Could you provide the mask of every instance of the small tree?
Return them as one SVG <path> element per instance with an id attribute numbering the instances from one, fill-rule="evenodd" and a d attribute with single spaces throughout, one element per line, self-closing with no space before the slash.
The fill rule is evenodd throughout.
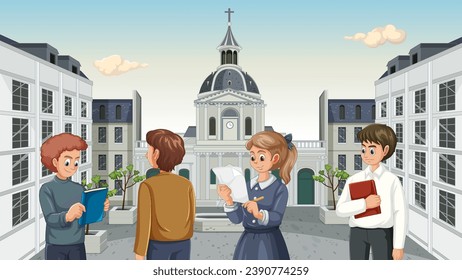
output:
<path id="1" fill-rule="evenodd" d="M 328 188 L 332 190 L 331 191 L 333 202 L 333 210 L 336 210 L 336 205 L 335 192 L 338 188 L 341 182 L 345 182 L 347 180 L 350 175 L 344 170 L 340 170 L 337 168 L 333 169 L 331 165 L 327 163 L 324 167 L 325 169 L 318 172 L 319 175 L 314 175 L 312 176 L 314 180 L 321 183 Z"/>
<path id="2" fill-rule="evenodd" d="M 81 185 L 87 190 L 89 190 L 101 187 L 102 188 L 107 188 L 108 186 L 108 184 L 104 182 L 101 182 L 101 177 L 98 175 L 94 175 L 91 179 L 92 182 L 91 183 L 87 183 L 86 179 L 82 180 Z M 112 190 L 107 192 L 107 197 L 111 197 L 115 195 L 117 191 L 118 190 Z M 87 236 L 89 233 L 89 224 L 86 224 L 86 228 L 85 233 Z"/>
<path id="3" fill-rule="evenodd" d="M 144 180 L 147 177 L 144 175 L 139 175 L 141 171 L 135 170 L 134 169 L 133 164 L 129 164 L 125 169 L 121 168 L 117 170 L 112 171 L 108 176 L 113 180 L 122 180 L 122 188 L 121 188 L 123 193 L 122 206 L 122 210 L 125 210 L 125 204 L 127 188 L 128 189 L 132 187 L 136 184 Z"/>

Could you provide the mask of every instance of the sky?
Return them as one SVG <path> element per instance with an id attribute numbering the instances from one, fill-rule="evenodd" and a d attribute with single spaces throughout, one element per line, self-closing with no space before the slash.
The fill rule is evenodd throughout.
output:
<path id="1" fill-rule="evenodd" d="M 385 72 L 387 62 L 398 55 L 408 54 L 409 50 L 420 43 L 446 43 L 461 37 L 462 18 L 460 14 L 462 3 L 445 0 L 437 1 L 352 1 L 335 0 L 317 1 L 222 0 L 116 1 L 55 1 L 16 1 L 3 2 L 0 11 L 0 34 L 22 43 L 49 43 L 63 55 L 69 55 L 81 62 L 81 69 L 93 83 L 93 99 L 131 98 L 133 89 L 142 95 L 142 138 L 149 129 L 164 128 L 183 134 L 188 126 L 196 125 L 194 101 L 205 78 L 219 66 L 219 54 L 217 48 L 226 34 L 228 17 L 223 11 L 232 8 L 232 28 L 235 38 L 242 48 L 239 57 L 239 65 L 253 77 L 266 104 L 266 125 L 271 125 L 277 132 L 292 133 L 295 140 L 318 140 L 318 102 L 320 94 L 326 89 L 331 99 L 373 99 L 375 94 L 374 82 Z M 383 44 L 373 47 L 360 40 L 347 40 L 345 37 L 374 39 L 376 34 L 382 34 Z M 120 67 L 112 75 L 103 74 L 96 66 L 106 61 Z M 395 32 L 387 35 L 383 32 L 391 24 Z"/>

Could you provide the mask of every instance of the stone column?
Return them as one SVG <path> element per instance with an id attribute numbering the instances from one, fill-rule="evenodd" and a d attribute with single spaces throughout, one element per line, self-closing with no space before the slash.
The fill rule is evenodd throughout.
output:
<path id="1" fill-rule="evenodd" d="M 217 104 L 218 109 L 217 118 L 217 132 L 216 130 L 217 136 L 217 140 L 222 140 L 222 120 L 221 116 L 222 112 L 222 104 L 220 103 Z"/>
<path id="2" fill-rule="evenodd" d="M 201 188 L 202 184 L 201 179 L 201 153 L 195 153 L 196 157 L 196 167 L 195 165 L 196 170 L 195 187 L 194 185 L 195 189 L 196 199 L 199 200 L 201 199 Z"/>
<path id="3" fill-rule="evenodd" d="M 244 104 L 240 103 L 239 105 L 238 103 L 239 109 L 239 124 L 239 134 L 240 132 L 239 138 L 240 140 L 244 140 L 245 130 L 245 119 L 244 112 L 243 107 L 244 109 Z"/>
<path id="4" fill-rule="evenodd" d="M 208 124 L 209 126 L 208 108 L 208 104 L 204 104 L 204 116 L 202 124 L 203 128 L 203 132 L 204 140 L 207 140 L 208 138 L 209 129 Z"/>
<path id="5" fill-rule="evenodd" d="M 208 200 L 210 196 L 210 153 L 205 153 L 206 158 L 205 167 L 205 173 L 206 171 L 205 178 L 205 182 L 204 186 L 205 192 L 205 199 L 207 199 Z"/>

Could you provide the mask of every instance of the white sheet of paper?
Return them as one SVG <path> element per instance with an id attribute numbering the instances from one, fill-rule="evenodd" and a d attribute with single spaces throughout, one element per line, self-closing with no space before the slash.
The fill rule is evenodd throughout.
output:
<path id="1" fill-rule="evenodd" d="M 247 190 L 245 179 L 240 168 L 230 165 L 223 167 L 216 167 L 212 169 L 216 176 L 218 184 L 226 184 L 231 190 L 231 196 L 233 199 L 233 201 L 243 203 L 249 201 Z"/>

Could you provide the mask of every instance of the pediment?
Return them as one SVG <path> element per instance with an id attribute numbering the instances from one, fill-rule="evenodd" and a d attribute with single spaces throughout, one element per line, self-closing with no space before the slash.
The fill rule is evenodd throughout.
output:
<path id="1" fill-rule="evenodd" d="M 195 99 L 195 103 L 250 103 L 263 103 L 263 100 L 256 96 L 251 96 L 254 94 L 249 94 L 241 92 L 237 92 L 228 90 L 227 91 L 223 91 L 211 93 L 196 100 Z"/>

